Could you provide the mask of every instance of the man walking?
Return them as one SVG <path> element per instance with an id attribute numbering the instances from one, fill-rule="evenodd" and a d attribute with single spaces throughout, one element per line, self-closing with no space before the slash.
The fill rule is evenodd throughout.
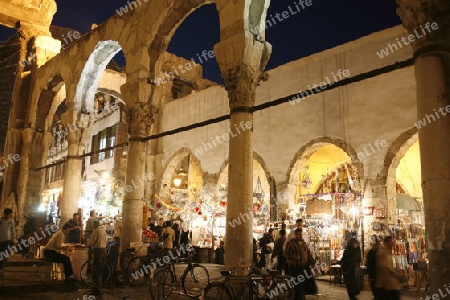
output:
<path id="1" fill-rule="evenodd" d="M 280 236 L 275 243 L 274 250 L 272 254 L 272 259 L 276 258 L 277 260 L 276 268 L 278 271 L 287 273 L 286 270 L 286 259 L 284 256 L 284 251 L 286 243 L 286 232 L 283 228 L 279 232 Z"/>
<path id="2" fill-rule="evenodd" d="M 162 233 L 162 232 L 164 228 L 164 220 L 163 218 L 159 218 L 158 222 L 154 230 L 158 235 L 159 238 L 159 242 L 163 242 Z"/>
<path id="3" fill-rule="evenodd" d="M 260 267 L 270 271 L 271 268 L 271 255 L 273 251 L 274 245 L 274 240 L 273 233 L 274 229 L 270 228 L 267 233 L 266 232 L 260 240 L 261 253 L 260 266 Z"/>
<path id="4" fill-rule="evenodd" d="M 295 238 L 292 239 L 287 242 L 285 254 L 286 260 L 289 267 L 289 274 L 294 278 L 300 278 L 300 276 L 304 276 L 303 279 L 296 283 L 294 287 L 294 300 L 305 300 L 305 292 L 303 286 L 303 282 L 305 277 L 311 276 L 308 270 L 310 264 L 309 260 L 311 256 L 310 250 L 302 238 L 302 229 L 298 228 L 294 230 L 295 234 Z"/>
<path id="5" fill-rule="evenodd" d="M 173 249 L 173 245 L 175 240 L 175 233 L 173 229 L 171 227 L 171 221 L 166 221 L 165 223 L 165 227 L 162 231 L 161 235 L 163 239 L 163 246 L 165 253 L 166 254 L 167 254 Z"/>
<path id="6" fill-rule="evenodd" d="M 366 262 L 367 272 L 369 279 L 374 300 L 381 300 L 378 293 L 378 289 L 376 287 L 376 257 L 377 253 L 380 248 L 380 243 L 378 239 L 376 239 L 374 244 L 372 246 L 367 255 Z"/>
<path id="7" fill-rule="evenodd" d="M 384 247 L 377 251 L 376 260 L 376 286 L 378 290 L 379 299 L 388 300 L 399 300 L 400 296 L 399 292 L 402 287 L 401 282 L 406 282 L 406 276 L 394 269 L 393 264 L 392 251 L 394 244 L 392 237 L 388 236 L 384 238 Z"/>
<path id="8" fill-rule="evenodd" d="M 107 240 L 106 231 L 104 227 L 100 225 L 100 221 L 96 220 L 93 223 L 93 232 L 91 237 L 88 242 L 88 246 L 92 247 L 93 259 L 93 274 L 92 274 L 94 285 L 95 286 L 91 293 L 93 295 L 100 295 L 101 293 L 100 289 L 102 284 L 102 272 L 105 261 L 106 251 L 106 246 Z"/>
<path id="9" fill-rule="evenodd" d="M 4 217 L 0 217 L 0 277 L 4 277 L 4 269 L 6 264 L 7 258 L 11 253 L 7 253 L 9 244 L 17 244 L 16 234 L 15 223 L 12 217 L 13 211 L 9 208 L 4 208 Z"/>
<path id="10" fill-rule="evenodd" d="M 96 214 L 95 210 L 90 210 L 90 216 L 88 220 L 86 222 L 84 237 L 86 244 L 88 243 L 88 239 L 91 238 L 92 234 L 94 230 L 93 226 L 93 222 L 96 220 L 98 220 L 97 213 Z"/>
<path id="11" fill-rule="evenodd" d="M 296 220 L 296 228 L 301 230 L 304 231 L 303 230 L 304 224 L 303 220 L 300 218 Z M 308 248 L 310 244 L 309 235 L 305 232 L 302 233 L 302 237 L 303 241 L 307 244 Z M 296 237 L 295 230 L 295 228 L 293 231 L 292 229 L 287 238 L 287 241 L 291 241 L 290 240 L 295 238 Z"/>

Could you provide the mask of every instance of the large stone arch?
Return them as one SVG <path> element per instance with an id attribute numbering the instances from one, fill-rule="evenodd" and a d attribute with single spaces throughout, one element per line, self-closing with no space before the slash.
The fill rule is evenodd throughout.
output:
<path id="1" fill-rule="evenodd" d="M 190 14 L 203 5 L 214 3 L 210 0 L 192 0 L 190 1 L 174 1 L 173 5 L 169 6 L 164 10 L 165 18 L 161 18 L 159 23 L 154 24 L 152 31 L 155 30 L 155 34 L 150 34 L 147 39 L 149 63 L 150 61 L 149 70 L 150 77 L 156 77 L 160 75 L 159 73 L 161 68 L 162 63 L 160 60 L 161 56 L 167 48 L 174 34 L 179 27 Z M 150 9 L 146 11 L 150 13 Z"/>
<path id="2" fill-rule="evenodd" d="M 357 153 L 353 147 L 345 141 L 325 136 L 323 137 L 312 140 L 300 148 L 297 152 L 294 157 L 291 161 L 289 168 L 286 174 L 286 178 L 285 182 L 289 184 L 295 184 L 296 172 L 300 166 L 305 165 L 308 158 L 321 147 L 325 145 L 330 144 L 334 145 L 341 149 L 350 157 L 357 157 Z M 354 162 L 360 176 L 364 176 L 364 166 L 362 162 L 358 160 Z"/>
<path id="3" fill-rule="evenodd" d="M 58 106 L 65 98 L 65 83 L 63 79 L 60 74 L 56 74 L 51 77 L 46 86 L 45 89 L 41 89 L 39 96 L 36 102 L 36 115 L 34 120 L 37 131 L 47 131 L 49 127 L 49 116 L 52 116 L 52 112 L 54 112 Z"/>
<path id="4" fill-rule="evenodd" d="M 161 185 L 166 184 L 170 185 L 173 175 L 176 171 L 176 169 L 180 162 L 188 156 L 190 156 L 191 163 L 200 171 L 201 175 L 203 175 L 203 171 L 201 167 L 201 163 L 199 159 L 193 155 L 192 151 L 188 148 L 183 147 L 175 152 L 167 161 L 162 173 L 161 180 Z M 204 179 L 200 178 L 200 180 L 202 184 Z"/>
<path id="5" fill-rule="evenodd" d="M 261 167 L 264 171 L 265 178 L 269 183 L 270 179 L 270 173 L 268 169 L 267 165 L 262 156 L 257 153 L 258 152 L 253 151 L 253 158 Z M 229 159 L 226 159 L 222 164 L 218 172 L 214 174 L 210 174 L 209 177 L 210 175 L 213 179 L 213 183 L 218 184 L 221 175 L 224 171 L 229 165 Z"/>
<path id="6" fill-rule="evenodd" d="M 266 163 L 261 155 L 254 151 L 253 152 L 253 175 L 258 175 L 253 177 L 253 189 L 255 189 L 257 182 L 257 178 L 260 177 L 262 187 L 265 194 L 264 198 L 268 201 L 270 201 L 270 192 L 271 188 L 270 187 L 271 183 L 270 172 L 268 168 Z M 222 164 L 218 172 L 212 176 L 214 179 L 213 183 L 218 186 L 223 185 L 228 179 L 228 173 L 229 161 L 227 158 Z"/>
<path id="7" fill-rule="evenodd" d="M 418 141 L 418 130 L 416 127 L 412 127 L 399 135 L 395 141 L 389 146 L 384 159 L 384 165 L 377 176 L 377 180 L 381 186 L 386 186 L 386 194 L 389 216 L 389 220 L 392 222 L 397 219 L 397 210 L 396 187 L 396 170 L 401 160 L 405 154 L 414 143 Z"/>
<path id="8" fill-rule="evenodd" d="M 93 111 L 93 99 L 98 87 L 101 76 L 110 60 L 122 49 L 118 42 L 110 40 L 106 41 L 102 41 L 98 42 L 86 63 L 80 76 L 75 94 L 74 102 L 76 103 L 75 108 L 79 107 L 82 111 L 89 112 Z"/>
<path id="9" fill-rule="evenodd" d="M 167 48 L 174 33 L 186 18 L 191 13 L 200 7 L 207 4 L 215 4 L 219 14 L 220 24 L 220 36 L 221 40 L 226 40 L 236 34 L 244 45 L 246 36 L 244 32 L 250 32 L 250 29 L 257 28 L 259 38 L 265 39 L 265 20 L 267 9 L 270 3 L 270 0 L 249 0 L 239 1 L 217 0 L 190 0 L 188 1 L 151 1 L 138 7 L 134 12 L 120 17 L 117 14 L 115 17 L 130 21 L 130 16 L 134 17 L 132 22 L 127 22 L 132 29 L 134 25 L 139 32 L 137 37 L 140 41 L 144 41 L 144 47 L 148 51 L 139 53 L 143 56 L 133 58 L 133 66 L 127 69 L 127 74 L 135 76 L 132 72 L 138 71 L 140 78 L 144 75 L 157 78 L 160 67 L 159 59 L 161 55 Z M 243 48 L 239 54 L 244 58 Z M 141 33 L 147 35 L 141 37 Z M 148 74 L 143 73 L 148 70 Z M 140 64 L 141 68 L 136 65 Z"/>
<path id="10" fill-rule="evenodd" d="M 69 82 L 61 70 L 61 65 L 65 63 L 60 54 L 58 54 L 50 60 L 44 65 L 36 69 L 34 80 L 33 89 L 31 92 L 31 97 L 30 110 L 27 117 L 27 121 L 30 127 L 34 127 L 38 130 L 45 130 L 45 124 L 47 116 L 53 104 L 53 102 L 49 100 L 59 92 L 63 85 L 65 88 Z"/>
<path id="11" fill-rule="evenodd" d="M 377 176 L 381 180 L 381 184 L 382 183 L 387 185 L 389 181 L 393 178 L 395 183 L 395 170 L 399 164 L 401 159 L 405 154 L 410 147 L 418 140 L 418 131 L 417 127 L 412 127 L 399 135 L 395 140 L 389 147 L 386 153 L 383 166 Z"/>

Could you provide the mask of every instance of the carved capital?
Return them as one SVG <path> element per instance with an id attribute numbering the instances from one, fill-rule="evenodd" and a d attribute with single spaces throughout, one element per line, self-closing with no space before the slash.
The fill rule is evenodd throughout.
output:
<path id="1" fill-rule="evenodd" d="M 130 106 L 132 107 L 127 106 L 127 121 L 129 125 L 129 133 L 131 138 L 141 138 L 146 136 L 149 134 L 151 126 L 154 122 L 154 115 L 158 113 L 158 109 L 147 104 L 142 102 L 138 102 Z"/>
<path id="2" fill-rule="evenodd" d="M 137 102 L 143 102 L 145 103 L 149 101 L 152 90 L 151 86 L 146 79 L 141 78 L 136 80 L 128 81 L 121 86 L 121 92 L 123 99 L 127 105 Z"/>
<path id="3" fill-rule="evenodd" d="M 267 79 L 267 75 L 263 71 L 271 53 L 271 45 L 266 42 L 256 40 L 251 33 L 245 31 L 245 35 L 237 35 L 230 38 L 215 45 L 216 56 L 221 70 L 222 77 L 224 80 L 225 88 L 228 92 L 231 109 L 238 107 L 249 107 L 253 106 L 255 99 L 255 91 L 261 80 Z"/>
<path id="4" fill-rule="evenodd" d="M 80 112 L 82 111 L 73 109 L 65 112 L 61 117 L 64 127 L 59 133 L 59 137 L 66 137 L 69 145 L 69 147 L 76 145 L 76 154 L 71 152 L 71 155 L 82 155 L 84 148 L 84 142 L 86 138 L 87 133 L 92 123 L 91 115 L 82 113 Z"/>
<path id="5" fill-rule="evenodd" d="M 431 46 L 439 46 L 449 50 L 450 32 L 450 2 L 447 0 L 398 0 L 396 1 L 399 6 L 397 9 L 397 15 L 401 18 L 403 25 L 414 38 L 415 41 L 410 43 L 415 51 L 424 47 Z"/>
<path id="6" fill-rule="evenodd" d="M 255 101 L 255 95 L 256 87 L 258 86 L 263 74 L 262 75 L 262 71 L 255 70 L 247 65 L 243 64 L 226 70 L 226 73 L 222 72 L 222 76 L 224 80 L 226 89 L 228 93 L 229 97 L 229 103 L 231 108 L 241 106 L 248 107 L 252 107 Z"/>

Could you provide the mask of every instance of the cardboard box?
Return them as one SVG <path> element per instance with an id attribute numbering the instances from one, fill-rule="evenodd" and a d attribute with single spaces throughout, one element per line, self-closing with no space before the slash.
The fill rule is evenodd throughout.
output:
<path id="1" fill-rule="evenodd" d="M 140 242 L 134 242 L 130 243 L 130 248 L 134 248 L 136 250 L 134 251 L 137 256 L 146 256 L 147 254 L 147 249 L 149 244 Z"/>

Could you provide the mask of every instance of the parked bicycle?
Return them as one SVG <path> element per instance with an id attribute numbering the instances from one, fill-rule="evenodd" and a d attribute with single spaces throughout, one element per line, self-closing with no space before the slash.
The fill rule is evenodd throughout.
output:
<path id="1" fill-rule="evenodd" d="M 150 279 L 150 294 L 153 300 L 168 299 L 174 289 L 178 288 L 182 288 L 187 296 L 195 299 L 200 298 L 204 289 L 209 283 L 209 274 L 207 268 L 197 263 L 192 263 L 192 258 L 194 254 L 194 251 L 188 251 L 188 258 L 180 258 L 176 261 L 167 263 L 153 270 Z M 175 272 L 175 263 L 179 263 L 181 262 L 187 262 L 187 265 L 179 281 Z"/>
<path id="2" fill-rule="evenodd" d="M 102 285 L 104 286 L 113 281 L 116 283 L 121 283 L 123 282 L 130 285 L 135 285 L 131 275 L 133 270 L 129 270 L 130 263 L 133 259 L 137 257 L 134 253 L 134 249 L 132 248 L 126 249 L 125 254 L 118 254 L 118 242 L 107 246 L 105 256 L 105 264 L 102 273 Z M 93 259 L 91 258 L 82 265 L 80 272 L 80 278 L 83 284 L 89 287 L 94 287 L 94 282 L 92 277 L 93 273 Z M 116 266 L 120 264 L 119 268 Z"/>
<path id="3" fill-rule="evenodd" d="M 279 271 L 266 271 L 250 266 L 246 266 L 238 265 L 230 271 L 228 270 L 220 271 L 223 278 L 222 281 L 213 282 L 207 285 L 204 290 L 204 300 L 227 300 L 248 299 L 252 300 L 285 299 L 292 299 L 294 294 L 294 287 L 291 281 L 291 276 L 281 275 Z M 237 269 L 246 269 L 248 274 L 243 276 L 233 275 Z M 235 290 L 237 285 L 238 290 Z"/>
<path id="4" fill-rule="evenodd" d="M 152 274 L 151 269 L 153 265 L 157 258 L 161 258 L 163 256 L 164 250 L 158 246 L 152 245 L 154 246 L 150 246 L 149 250 L 146 256 L 138 256 L 134 257 L 129 261 L 127 266 L 128 280 L 131 286 L 139 286 L 145 283 L 149 283 L 150 278 Z"/>

